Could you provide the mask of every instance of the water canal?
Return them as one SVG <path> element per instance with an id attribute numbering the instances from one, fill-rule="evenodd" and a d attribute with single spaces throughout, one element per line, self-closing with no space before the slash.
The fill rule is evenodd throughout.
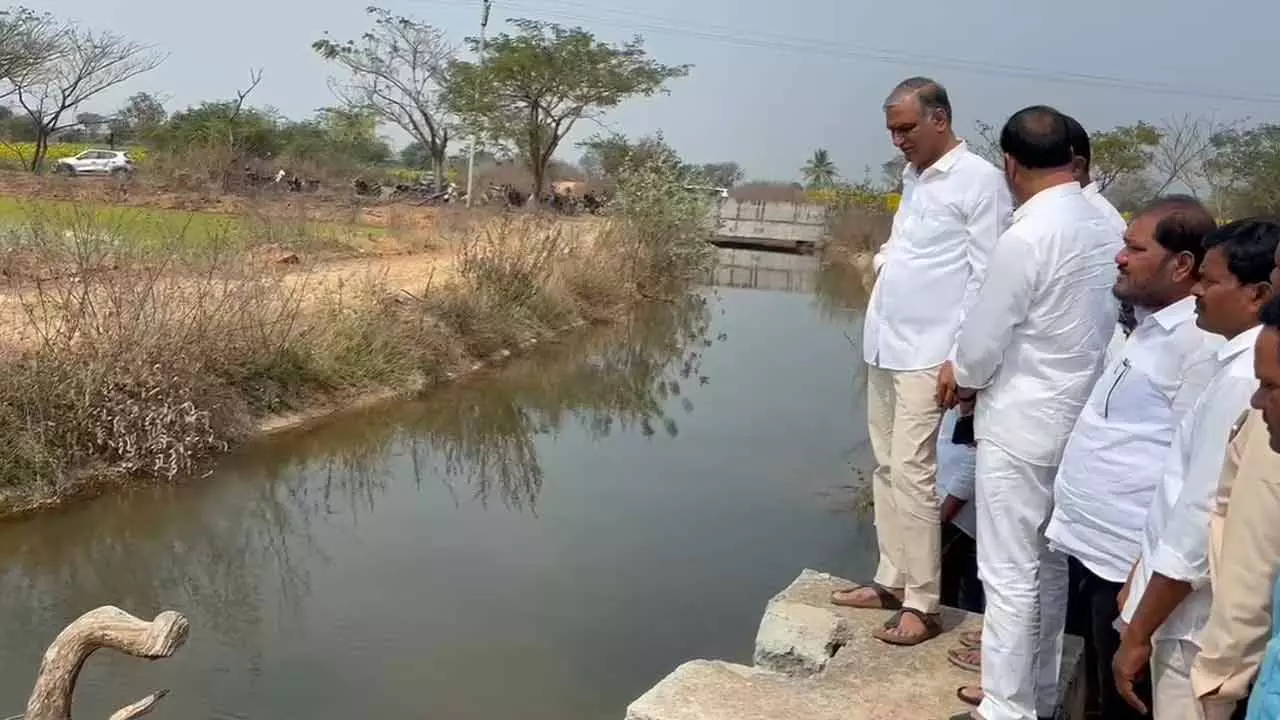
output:
<path id="1" fill-rule="evenodd" d="M 174 659 L 152 664 L 102 653 L 90 660 L 78 686 L 77 717 L 98 717 L 157 688 L 171 689 L 156 717 L 285 719 L 428 718 L 472 720 L 621 720 L 625 705 L 685 659 L 708 656 L 747 660 L 763 604 L 806 566 L 865 576 L 874 541 L 868 521 L 848 509 L 853 467 L 868 464 L 857 342 L 860 325 L 843 281 L 806 258 L 724 250 L 723 263 L 700 301 L 650 307 L 626 324 L 588 331 L 418 400 L 351 415 L 245 449 L 204 479 L 119 493 L 34 518 L 0 525 L 0 668 L 0 717 L 20 712 L 44 647 L 67 622 L 95 605 L 114 604 L 148 619 L 163 608 L 182 610 L 192 623 L 190 640 Z"/>

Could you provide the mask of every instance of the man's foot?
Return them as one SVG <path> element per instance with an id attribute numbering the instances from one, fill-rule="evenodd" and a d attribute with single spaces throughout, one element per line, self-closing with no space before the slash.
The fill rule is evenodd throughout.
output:
<path id="1" fill-rule="evenodd" d="M 855 586 L 851 588 L 836 591 L 831 594 L 830 601 L 837 606 L 864 609 L 899 610 L 902 606 L 901 591 L 895 591 L 876 584 Z"/>
<path id="2" fill-rule="evenodd" d="M 981 652 L 980 648 L 960 648 L 948 650 L 948 660 L 954 665 L 962 669 L 973 672 L 981 672 Z"/>
<path id="3" fill-rule="evenodd" d="M 958 641 L 962 647 L 970 649 L 977 649 L 981 647 L 982 629 L 981 628 L 971 631 L 966 631 L 958 635 Z"/>
<path id="4" fill-rule="evenodd" d="M 914 646 L 936 637 L 942 633 L 939 613 L 924 613 L 915 609 L 904 607 L 897 614 L 895 624 L 886 623 L 884 627 L 874 632 L 873 636 L 886 643 L 902 646 Z"/>

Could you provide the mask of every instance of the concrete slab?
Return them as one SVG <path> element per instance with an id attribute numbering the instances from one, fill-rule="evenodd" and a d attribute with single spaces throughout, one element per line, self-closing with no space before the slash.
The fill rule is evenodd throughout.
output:
<path id="1" fill-rule="evenodd" d="M 946 718 L 967 708 L 954 697 L 956 688 L 977 682 L 978 677 L 948 663 L 945 651 L 957 645 L 953 634 L 978 627 L 981 617 L 948 608 L 942 616 L 947 635 L 911 649 L 890 646 L 872 638 L 870 634 L 890 616 L 889 612 L 852 610 L 829 605 L 830 591 L 851 584 L 847 581 L 806 569 L 793 583 L 770 602 L 757 637 L 756 668 L 703 660 L 685 663 L 628 708 L 627 720 L 904 720 Z M 1075 682 L 1083 642 L 1069 636 L 1063 662 L 1063 705 L 1058 717 L 1067 720 L 1082 718 L 1082 697 Z"/>

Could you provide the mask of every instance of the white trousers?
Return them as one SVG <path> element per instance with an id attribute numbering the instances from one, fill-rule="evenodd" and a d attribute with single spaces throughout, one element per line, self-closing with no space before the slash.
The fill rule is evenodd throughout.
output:
<path id="1" fill-rule="evenodd" d="M 879 559 L 875 582 L 887 588 L 904 591 L 904 606 L 929 613 L 938 612 L 940 602 L 940 503 L 935 489 L 937 466 L 937 436 L 942 414 L 935 397 L 939 368 L 921 371 L 901 372 L 868 367 L 868 423 L 872 447 L 877 464 L 873 477 L 874 520 L 877 531 Z"/>
<path id="2" fill-rule="evenodd" d="M 1067 556 L 1050 550 L 1044 532 L 1052 513 L 1054 467 L 1038 466 L 1016 458 L 990 442 L 979 439 L 976 461 L 977 560 L 986 596 L 986 607 L 981 648 L 982 687 L 986 696 L 978 711 L 985 720 L 1035 720 L 1039 716 L 1053 716 L 1057 705 L 1068 588 Z"/>
<path id="3" fill-rule="evenodd" d="M 1205 708 L 1194 692 L 1190 676 L 1192 666 L 1199 649 L 1196 644 L 1183 640 L 1159 640 L 1153 642 L 1151 664 L 1153 700 L 1152 714 L 1154 720 L 1206 720 Z"/>

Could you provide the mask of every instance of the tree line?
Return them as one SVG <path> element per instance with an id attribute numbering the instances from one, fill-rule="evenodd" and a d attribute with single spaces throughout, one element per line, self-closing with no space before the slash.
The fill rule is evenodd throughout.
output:
<path id="1" fill-rule="evenodd" d="M 327 32 L 310 47 L 336 71 L 331 83 L 337 102 L 305 120 L 290 120 L 268 107 L 255 107 L 248 101 L 262 79 L 262 69 L 250 71 L 246 83 L 224 99 L 207 101 L 170 113 L 158 95 L 139 91 L 110 115 L 85 111 L 99 96 L 159 66 L 167 58 L 154 47 L 111 32 L 89 30 L 46 13 L 16 6 L 0 13 L 0 142 L 35 144 L 25 163 L 33 172 L 44 168 L 49 145 L 53 140 L 83 140 L 141 144 L 158 151 L 222 155 L 229 164 L 264 158 L 310 158 L 352 167 L 391 162 L 397 158 L 377 130 L 388 125 L 402 130 L 412 140 L 397 159 L 431 172 L 441 186 L 451 165 L 456 168 L 473 140 L 482 159 L 507 160 L 528 170 L 534 192 L 542 193 L 568 135 L 584 122 L 594 121 L 626 100 L 665 92 L 668 81 L 686 76 L 691 66 L 662 64 L 649 56 L 640 37 L 618 45 L 601 41 L 585 29 L 526 19 L 510 19 L 510 29 L 489 38 L 482 57 L 476 37 L 455 42 L 435 26 L 376 7 L 367 8 L 371 26 L 355 38 L 338 38 Z M 604 176 L 617 170 L 619 151 L 670 151 L 660 136 L 632 140 L 608 134 L 584 142 L 586 173 Z M 731 162 L 687 168 L 717 185 L 729 186 L 741 179 L 741 170 Z"/>
<path id="2" fill-rule="evenodd" d="M 1280 213 L 1280 123 L 1221 122 L 1206 116 L 1186 115 L 1157 122 L 1141 121 L 1091 133 L 1091 175 L 1102 191 L 1122 211 L 1134 211 L 1156 196 L 1171 192 L 1189 193 L 1207 203 L 1221 218 Z M 844 181 L 828 150 L 819 148 L 799 169 L 808 190 L 851 188 L 889 193 L 899 191 L 904 162 L 899 156 L 882 164 L 880 178 L 873 179 L 868 168 L 860 182 Z M 1003 164 L 996 127 L 979 121 L 969 147 L 999 167 Z"/>

